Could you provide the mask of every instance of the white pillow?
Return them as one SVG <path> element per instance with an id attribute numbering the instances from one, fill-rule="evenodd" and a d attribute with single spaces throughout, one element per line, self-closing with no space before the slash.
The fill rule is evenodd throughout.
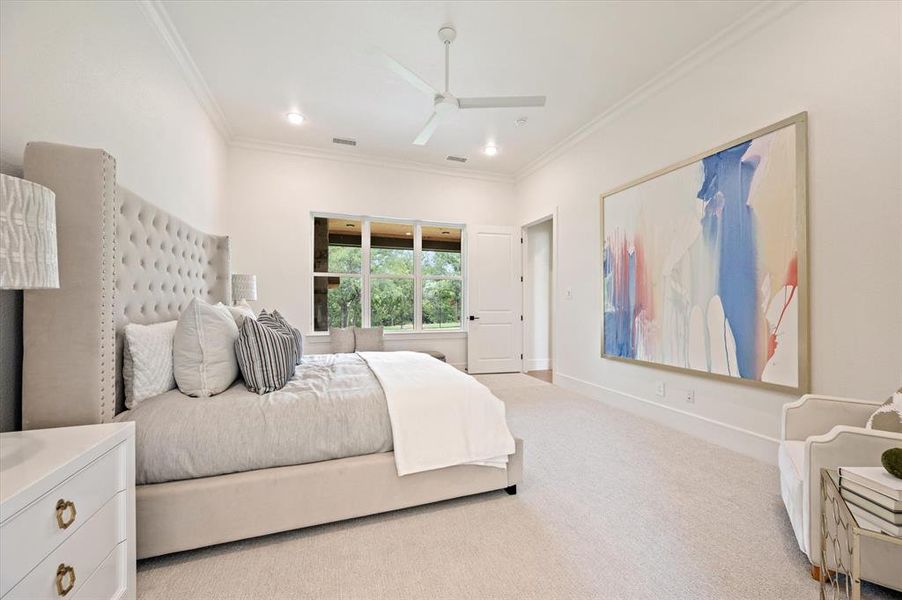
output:
<path id="1" fill-rule="evenodd" d="M 173 371 L 173 340 L 177 324 L 176 320 L 148 325 L 128 324 L 124 329 L 123 360 L 123 372 L 125 404 L 128 409 L 134 408 L 142 400 L 158 395 L 175 388 L 176 384 Z"/>
<path id="2" fill-rule="evenodd" d="M 179 318 L 173 342 L 174 373 L 176 382 L 181 392 L 189 396 L 202 397 L 215 395 L 227 389 L 237 378 L 239 370 L 234 348 L 234 343 L 238 336 L 238 328 L 228 309 L 223 306 L 213 306 L 198 298 L 194 298 Z"/>
<path id="3" fill-rule="evenodd" d="M 246 300 L 242 300 L 239 304 L 232 306 L 227 306 L 220 302 L 215 305 L 218 307 L 223 307 L 227 309 L 235 321 L 238 328 L 240 331 L 245 319 L 249 317 L 256 320 L 256 316 L 252 307 L 248 304 Z"/>

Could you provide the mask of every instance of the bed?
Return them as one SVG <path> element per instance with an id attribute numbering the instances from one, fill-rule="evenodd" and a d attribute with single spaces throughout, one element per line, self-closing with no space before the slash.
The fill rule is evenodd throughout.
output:
<path id="1" fill-rule="evenodd" d="M 176 319 L 194 296 L 212 303 L 231 301 L 229 238 L 202 233 L 116 184 L 116 160 L 103 150 L 30 142 L 25 152 L 25 177 L 56 191 L 61 289 L 25 291 L 23 314 L 23 425 L 25 429 L 103 423 L 123 418 L 122 359 L 122 331 L 127 323 L 151 324 Z M 504 467 L 463 464 L 399 476 L 391 441 L 385 439 L 385 418 L 370 413 L 375 433 L 352 452 L 373 451 L 345 458 L 311 455 L 319 461 L 259 468 L 249 459 L 236 472 L 231 465 L 216 464 L 215 454 L 188 453 L 198 459 L 179 473 L 156 473 L 141 462 L 164 450 L 139 457 L 139 480 L 136 492 L 137 548 L 138 559 L 502 489 L 513 494 L 522 478 L 523 446 L 519 438 Z M 163 438 L 156 447 L 180 452 L 171 445 L 185 442 Z M 167 399 L 158 397 L 157 418 L 165 418 Z M 138 437 L 155 430 L 137 421 Z M 167 461 L 157 461 L 156 468 L 165 470 Z M 179 400 L 170 396 L 169 409 Z"/>

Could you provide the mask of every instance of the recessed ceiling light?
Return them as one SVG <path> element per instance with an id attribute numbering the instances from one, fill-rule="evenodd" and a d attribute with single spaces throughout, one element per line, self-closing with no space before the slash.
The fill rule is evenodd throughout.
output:
<path id="1" fill-rule="evenodd" d="M 483 151 L 486 155 L 490 156 L 494 156 L 498 153 L 499 149 L 494 145 L 490 144 L 485 146 Z"/>
<path id="2" fill-rule="evenodd" d="M 300 125 L 304 123 L 306 119 L 303 115 L 297 112 L 291 112 L 286 115 L 287 120 L 294 125 Z"/>

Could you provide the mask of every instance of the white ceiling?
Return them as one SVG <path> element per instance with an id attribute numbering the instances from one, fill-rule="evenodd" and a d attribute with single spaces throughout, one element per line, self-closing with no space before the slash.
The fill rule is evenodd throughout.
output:
<path id="1" fill-rule="evenodd" d="M 452 167 L 447 155 L 467 156 L 470 162 L 455 168 L 512 174 L 735 22 L 750 14 L 761 2 L 680 1 L 627 2 L 207 2 L 166 0 L 162 4 L 220 109 L 234 138 L 294 145 Z M 546 108 L 469 110 L 452 113 L 424 148 L 410 144 L 432 111 L 432 100 L 392 73 L 371 53 L 374 48 L 383 49 L 440 89 L 443 81 L 443 49 L 436 30 L 448 22 L 459 31 L 451 51 L 451 92 L 458 96 L 547 95 Z M 287 124 L 284 114 L 299 109 L 309 120 L 300 127 Z M 357 148 L 340 147 L 331 142 L 332 136 L 356 138 Z M 491 140 L 502 149 L 496 157 L 483 156 L 480 148 Z M 518 128 L 513 121 L 524 115 L 529 125 Z"/>

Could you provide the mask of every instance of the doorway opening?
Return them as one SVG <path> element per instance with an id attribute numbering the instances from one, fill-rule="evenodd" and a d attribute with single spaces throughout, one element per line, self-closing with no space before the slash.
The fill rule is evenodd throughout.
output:
<path id="1" fill-rule="evenodd" d="M 522 255 L 523 291 L 523 349 L 522 372 L 548 382 L 553 382 L 554 362 L 554 310 L 555 222 L 554 215 L 548 215 L 522 227 L 523 251 Z"/>

